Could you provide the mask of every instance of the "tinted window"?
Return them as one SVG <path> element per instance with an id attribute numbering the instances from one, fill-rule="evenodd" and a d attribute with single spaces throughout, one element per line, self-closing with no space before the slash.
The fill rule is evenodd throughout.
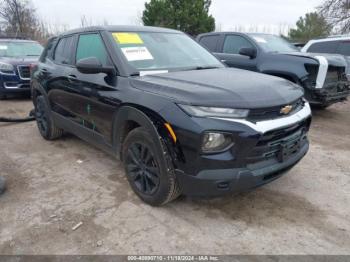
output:
<path id="1" fill-rule="evenodd" d="M 338 53 L 345 56 L 350 56 L 350 41 L 345 41 L 343 43 L 342 41 L 339 45 L 338 50 L 337 54 Z"/>
<path id="2" fill-rule="evenodd" d="M 58 43 L 55 50 L 54 59 L 57 63 L 66 64 L 72 64 L 71 53 L 73 47 L 74 41 L 74 40 L 73 36 L 70 37 L 62 38 Z"/>
<path id="3" fill-rule="evenodd" d="M 95 57 L 100 60 L 100 62 L 104 65 L 109 65 L 108 61 L 109 61 L 107 52 L 104 45 L 103 41 L 100 36 L 100 35 L 96 33 L 97 34 L 88 34 L 80 35 L 77 49 L 76 60 L 77 61 L 81 59 L 92 57 Z"/>
<path id="4" fill-rule="evenodd" d="M 209 36 L 205 36 L 201 37 L 200 42 L 200 43 L 211 51 L 214 52 L 216 51 L 216 48 L 219 37 L 219 35 L 211 35 Z"/>
<path id="5" fill-rule="evenodd" d="M 317 53 L 336 53 L 337 48 L 338 44 L 338 42 L 336 41 L 328 41 L 326 42 L 321 42 L 312 44 L 308 49 L 308 52 Z"/>
<path id="6" fill-rule="evenodd" d="M 254 47 L 249 41 L 244 38 L 240 36 L 232 35 L 230 35 L 225 38 L 225 39 L 223 51 L 225 53 L 235 54 L 239 54 L 239 50 L 242 48 L 249 47 Z"/>
<path id="7" fill-rule="evenodd" d="M 47 43 L 45 48 L 40 58 L 41 63 L 42 62 L 45 62 L 47 58 L 53 58 L 53 52 L 57 39 L 53 38 L 51 38 Z"/>

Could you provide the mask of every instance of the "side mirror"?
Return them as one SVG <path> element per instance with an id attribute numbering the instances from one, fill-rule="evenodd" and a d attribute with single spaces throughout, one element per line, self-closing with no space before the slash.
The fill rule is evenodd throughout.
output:
<path id="1" fill-rule="evenodd" d="M 76 64 L 78 71 L 84 74 L 96 74 L 101 73 L 112 74 L 116 74 L 116 71 L 114 67 L 104 67 L 97 57 L 89 57 L 88 58 L 80 59 Z"/>
<path id="2" fill-rule="evenodd" d="M 242 48 L 239 50 L 239 54 L 245 56 L 247 56 L 252 59 L 256 58 L 257 54 L 257 50 L 254 48 L 249 47 L 246 47 Z"/>

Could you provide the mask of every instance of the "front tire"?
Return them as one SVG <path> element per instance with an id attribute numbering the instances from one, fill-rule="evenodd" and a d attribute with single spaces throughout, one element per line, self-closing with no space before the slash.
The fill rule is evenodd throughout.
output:
<path id="1" fill-rule="evenodd" d="M 55 126 L 55 125 L 51 116 L 49 107 L 44 97 L 42 96 L 38 96 L 36 100 L 35 112 L 35 116 L 38 128 L 40 133 L 44 139 L 49 140 L 54 140 L 60 138 L 63 134 L 63 130 Z"/>
<path id="2" fill-rule="evenodd" d="M 123 144 L 123 159 L 125 171 L 130 185 L 135 193 L 145 202 L 153 206 L 161 206 L 175 199 L 181 194 L 177 183 L 175 174 L 168 154 L 161 144 L 163 142 L 153 141 L 151 133 L 145 128 L 141 127 L 133 130 L 129 133 Z"/>

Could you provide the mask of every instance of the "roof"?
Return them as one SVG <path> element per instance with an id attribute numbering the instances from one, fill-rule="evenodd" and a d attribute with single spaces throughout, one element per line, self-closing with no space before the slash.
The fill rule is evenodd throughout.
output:
<path id="1" fill-rule="evenodd" d="M 338 41 L 346 41 L 350 40 L 350 36 L 348 35 L 343 35 L 339 36 L 331 36 L 327 38 L 315 39 L 311 40 L 306 44 L 302 50 L 304 52 L 305 52 L 309 49 L 312 44 L 317 43 L 325 42 Z"/>
<path id="2" fill-rule="evenodd" d="M 158 27 L 140 26 L 131 26 L 119 25 L 116 25 L 112 26 L 97 26 L 82 28 L 80 28 L 68 31 L 61 34 L 61 36 L 77 33 L 87 32 L 94 31 L 106 31 L 125 32 L 149 32 L 170 33 L 181 33 L 183 32 L 171 29 L 170 29 Z"/>
<path id="3" fill-rule="evenodd" d="M 217 34 L 217 35 L 224 34 L 232 34 L 241 35 L 252 36 L 256 36 L 261 35 L 261 36 L 265 35 L 269 35 L 278 36 L 274 34 L 262 33 L 246 32 L 224 31 L 221 31 L 223 32 L 212 32 L 200 34 L 197 36 L 200 37 L 208 35 L 212 35 Z"/>

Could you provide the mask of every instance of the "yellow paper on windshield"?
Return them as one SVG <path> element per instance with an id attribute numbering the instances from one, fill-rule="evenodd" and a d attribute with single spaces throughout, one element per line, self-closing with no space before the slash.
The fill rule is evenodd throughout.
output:
<path id="1" fill-rule="evenodd" d="M 121 44 L 143 44 L 143 41 L 140 36 L 136 33 L 113 33 L 113 36 L 118 43 Z"/>

